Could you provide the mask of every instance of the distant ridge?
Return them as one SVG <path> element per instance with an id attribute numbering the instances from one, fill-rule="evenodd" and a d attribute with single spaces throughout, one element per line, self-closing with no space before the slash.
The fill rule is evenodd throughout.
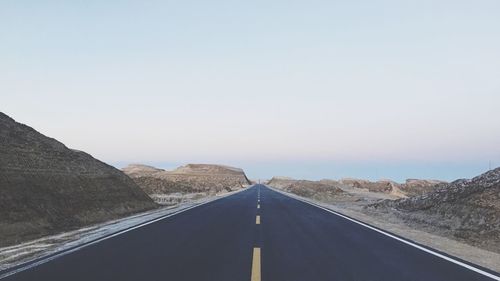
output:
<path id="1" fill-rule="evenodd" d="M 166 204 L 174 204 L 187 198 L 178 195 L 174 196 L 172 194 L 197 194 L 197 196 L 208 196 L 223 192 L 227 192 L 237 190 L 245 187 L 251 184 L 246 175 L 242 169 L 224 165 L 208 164 L 187 164 L 171 171 L 167 171 L 149 166 L 137 164 L 133 164 L 121 169 L 128 175 L 148 194 L 159 203 Z"/>
<path id="2" fill-rule="evenodd" d="M 436 180 L 414 179 L 409 179 L 404 183 L 401 184 L 388 179 L 384 179 L 376 181 L 371 181 L 362 179 L 350 178 L 343 178 L 339 180 L 325 179 L 318 181 L 309 181 L 311 182 L 315 182 L 319 185 L 321 183 L 340 188 L 345 188 L 347 187 L 356 189 L 360 189 L 375 193 L 380 193 L 389 194 L 398 198 L 419 195 L 433 191 L 441 185 L 447 182 Z M 267 183 L 270 185 L 279 188 L 284 188 L 300 181 L 289 177 L 279 176 L 275 176 Z"/>

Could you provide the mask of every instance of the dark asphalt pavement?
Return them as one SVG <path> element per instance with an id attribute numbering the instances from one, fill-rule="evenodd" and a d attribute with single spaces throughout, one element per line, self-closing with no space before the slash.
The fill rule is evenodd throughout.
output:
<path id="1" fill-rule="evenodd" d="M 256 185 L 244 191 L 189 210 L 92 245 L 13 275 L 1 280 L 65 280 L 173 280 L 193 280 L 226 281 L 251 280 L 252 268 L 257 261 L 252 257 L 254 248 L 260 248 L 261 281 L 375 280 L 423 280 L 427 281 L 438 280 L 494 280 L 485 276 L 440 258 L 316 207 L 283 195 L 261 185 Z M 256 207 L 260 189 L 260 210 Z M 256 224 L 256 215 L 260 215 L 260 224 Z"/>

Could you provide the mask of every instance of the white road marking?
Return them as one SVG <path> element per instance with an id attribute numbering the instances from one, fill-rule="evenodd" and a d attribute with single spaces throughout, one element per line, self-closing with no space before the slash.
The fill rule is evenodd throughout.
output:
<path id="1" fill-rule="evenodd" d="M 44 258 L 42 256 L 41 260 L 24 265 L 17 269 L 10 271 L 3 273 L 5 274 L 0 275 L 0 279 L 3 279 L 7 277 L 28 269 L 35 267 L 53 260 L 60 257 L 64 256 L 86 247 L 103 241 L 117 236 L 136 229 L 159 221 L 195 208 L 206 204 L 214 202 L 221 199 L 229 197 L 237 193 L 234 193 L 227 196 L 222 197 L 185 208 L 178 211 L 143 223 L 120 231 L 98 239 L 67 250 L 64 250 L 51 256 Z"/>
<path id="2" fill-rule="evenodd" d="M 441 258 L 478 273 L 493 279 L 500 281 L 500 277 L 480 269 L 442 254 L 436 252 L 401 238 L 376 228 L 369 225 L 346 216 L 342 214 L 329 209 L 311 202 L 298 198 L 293 197 L 280 191 L 275 191 L 288 197 L 308 204 L 324 210 L 338 216 L 358 224 L 392 238 L 426 252 L 433 255 Z"/>

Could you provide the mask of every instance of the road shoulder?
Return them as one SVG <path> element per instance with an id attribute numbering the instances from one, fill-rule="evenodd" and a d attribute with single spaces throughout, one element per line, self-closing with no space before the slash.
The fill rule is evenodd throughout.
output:
<path id="1" fill-rule="evenodd" d="M 237 193 L 247 189 L 242 189 L 237 191 L 220 194 L 215 196 L 207 197 L 194 201 L 182 203 L 174 207 L 166 207 L 144 212 L 127 217 L 72 231 L 52 235 L 15 245 L 0 248 L 0 278 L 5 274 L 12 270 L 16 270 L 34 262 L 42 261 L 60 253 L 72 250 L 100 240 L 140 226 L 149 222 L 159 220 L 166 216 L 172 215 Z"/>
<path id="2" fill-rule="evenodd" d="M 500 254 L 475 247 L 444 237 L 428 233 L 420 230 L 414 229 L 402 224 L 385 221 L 378 217 L 372 216 L 353 210 L 313 200 L 309 198 L 303 197 L 274 188 L 267 186 L 270 189 L 290 197 L 311 203 L 344 215 L 381 229 L 417 243 L 458 258 L 471 263 L 478 265 L 496 272 L 500 272 Z"/>

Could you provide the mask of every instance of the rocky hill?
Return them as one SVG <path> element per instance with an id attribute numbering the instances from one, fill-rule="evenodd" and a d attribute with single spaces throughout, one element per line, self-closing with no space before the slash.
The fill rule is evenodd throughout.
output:
<path id="1" fill-rule="evenodd" d="M 83 152 L 70 149 L 56 140 L 45 136 L 30 127 L 16 122 L 5 114 L 0 114 L 0 246 L 16 243 L 24 240 L 104 221 L 157 207 L 153 201 L 128 177 L 120 171 L 102 162 Z"/>
<path id="2" fill-rule="evenodd" d="M 358 179 L 344 178 L 339 181 L 339 184 L 341 184 L 361 189 L 366 189 L 369 191 L 374 192 L 378 192 L 391 193 L 396 186 L 398 185 L 396 182 L 388 180 L 382 180 L 374 182 L 373 182 L 366 180 Z"/>
<path id="3" fill-rule="evenodd" d="M 164 169 L 160 169 L 150 166 L 138 164 L 131 164 L 121 170 L 130 177 L 132 178 L 137 177 L 142 177 L 147 175 L 151 175 L 156 173 L 165 171 Z"/>
<path id="4" fill-rule="evenodd" d="M 319 201 L 323 201 L 327 202 L 348 196 L 348 194 L 334 184 L 330 184 L 325 182 L 302 180 L 295 180 L 291 178 L 285 177 L 274 177 L 266 184 L 272 187 L 276 188 L 305 197 L 311 198 Z"/>
<path id="5" fill-rule="evenodd" d="M 298 180 L 288 177 L 278 176 L 276 176 L 274 177 L 266 183 L 268 185 L 276 188 L 283 189 L 284 189 L 297 182 Z"/>
<path id="6" fill-rule="evenodd" d="M 189 195 L 197 194 L 198 197 L 212 195 L 222 192 L 226 192 L 236 190 L 248 186 L 250 182 L 242 169 L 222 165 L 200 164 L 190 164 L 178 168 L 172 171 L 167 171 L 148 166 L 134 164 L 124 168 L 123 171 L 128 175 L 149 195 L 156 201 L 163 204 L 174 204 L 189 198 Z"/>
<path id="7" fill-rule="evenodd" d="M 411 179 L 407 179 L 405 183 L 400 185 L 399 186 L 400 191 L 404 193 L 406 196 L 410 197 L 424 194 L 433 191 L 437 189 L 442 185 L 446 185 L 447 183 L 448 182 L 437 180 L 431 180 Z"/>
<path id="8" fill-rule="evenodd" d="M 318 181 L 311 181 L 308 186 L 311 187 L 311 183 L 316 183 L 319 189 L 324 186 L 328 186 L 337 188 L 351 194 L 355 194 L 360 200 L 369 199 L 380 199 L 389 198 L 393 199 L 402 198 L 423 194 L 431 191 L 437 188 L 446 182 L 434 180 L 426 180 L 408 179 L 405 183 L 401 184 L 390 180 L 380 180 L 374 182 L 360 179 L 344 178 L 345 179 L 337 180 L 325 179 Z M 301 181 L 286 177 L 273 177 L 268 183 L 268 185 L 282 189 L 289 189 L 291 185 L 297 186 L 299 182 L 305 183 L 309 181 Z"/>
<path id="9" fill-rule="evenodd" d="M 405 183 L 401 184 L 390 180 L 381 180 L 373 182 L 367 180 L 346 178 L 338 181 L 338 184 L 350 187 L 361 189 L 365 189 L 371 192 L 376 192 L 390 194 L 397 197 L 409 197 L 426 193 L 434 190 L 446 182 L 442 181 L 434 180 L 407 179 Z"/>
<path id="10" fill-rule="evenodd" d="M 393 201 L 387 200 L 367 207 L 367 211 L 384 212 L 394 214 L 409 224 L 418 227 L 423 227 L 432 232 L 436 232 L 462 240 L 480 246 L 494 248 L 498 253 L 500 249 L 500 168 L 498 168 L 469 180 L 461 179 L 448 184 L 442 184 L 435 190 L 422 195 Z"/>

